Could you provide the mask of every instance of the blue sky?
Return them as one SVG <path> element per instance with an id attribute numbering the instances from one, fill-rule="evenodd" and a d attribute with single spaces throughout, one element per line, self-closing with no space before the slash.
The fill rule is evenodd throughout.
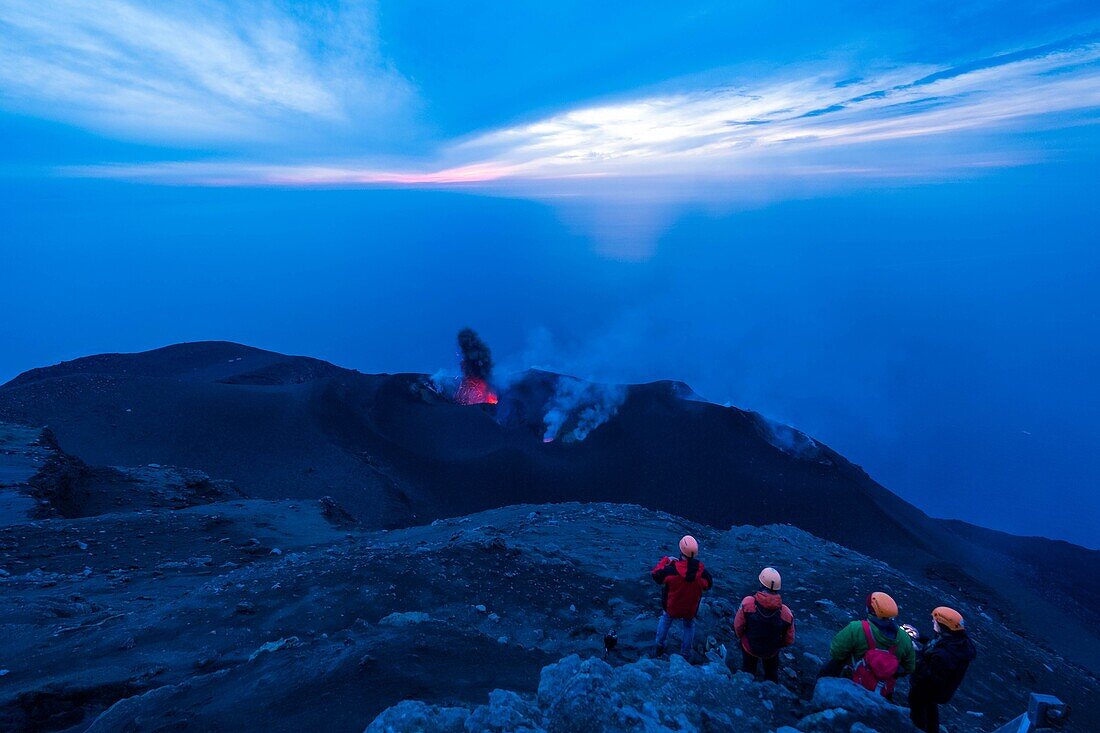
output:
<path id="1" fill-rule="evenodd" d="M 0 1 L 0 250 L 8 281 L 0 296 L 1 380 L 32 366 L 99 351 L 135 350 L 183 340 L 223 338 L 327 358 L 363 370 L 433 370 L 449 361 L 454 330 L 468 324 L 480 329 L 509 366 L 539 364 L 606 379 L 682 378 L 715 402 L 730 401 L 800 426 L 845 453 L 889 487 L 933 514 L 1099 546 L 1100 386 L 1095 187 L 1100 153 L 1100 17 L 1093 3 L 635 3 L 619 7 L 577 3 L 294 3 L 235 1 L 170 4 L 121 0 L 98 3 Z"/>

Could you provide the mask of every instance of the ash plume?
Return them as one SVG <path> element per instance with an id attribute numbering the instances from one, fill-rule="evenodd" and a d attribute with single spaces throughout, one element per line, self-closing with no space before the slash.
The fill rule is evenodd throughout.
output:
<path id="1" fill-rule="evenodd" d="M 462 377 L 477 379 L 486 382 L 490 382 L 493 366 L 491 352 L 488 346 L 473 329 L 465 328 L 458 333 L 457 340 L 460 352 Z"/>

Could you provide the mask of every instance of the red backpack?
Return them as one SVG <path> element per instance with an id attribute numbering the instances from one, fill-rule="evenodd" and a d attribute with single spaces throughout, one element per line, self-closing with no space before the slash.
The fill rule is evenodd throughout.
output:
<path id="1" fill-rule="evenodd" d="M 899 661 L 895 651 L 896 645 L 892 646 L 887 650 L 878 649 L 868 621 L 864 620 L 862 625 L 868 644 L 868 650 L 860 661 L 854 666 L 852 681 L 870 691 L 878 689 L 884 697 L 890 698 L 893 692 L 895 684 L 895 676 L 899 667 Z"/>

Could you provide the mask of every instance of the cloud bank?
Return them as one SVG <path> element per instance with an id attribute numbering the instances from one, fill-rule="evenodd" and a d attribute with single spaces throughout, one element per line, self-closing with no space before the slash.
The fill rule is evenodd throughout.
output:
<path id="1" fill-rule="evenodd" d="M 90 167 L 71 171 L 79 175 L 212 185 L 350 186 L 362 185 L 452 186 L 567 181 L 578 191 L 615 178 L 693 178 L 729 180 L 765 175 L 894 176 L 965 167 L 1003 166 L 1025 161 L 1025 156 L 997 153 L 978 155 L 962 144 L 927 155 L 865 155 L 869 147 L 879 151 L 933 137 L 949 142 L 969 133 L 1032 130 L 1093 122 L 1100 105 L 1100 34 L 1091 34 L 952 66 L 886 65 L 855 79 L 847 67 L 805 67 L 761 79 L 743 79 L 726 86 L 678 91 L 571 109 L 536 121 L 486 132 L 446 145 L 433 164 L 400 162 L 333 161 L 275 165 L 231 162 Z"/>
<path id="2" fill-rule="evenodd" d="M 1029 162 L 1024 132 L 1095 122 L 1100 104 L 1100 33 L 1095 32 L 953 64 L 887 63 L 854 65 L 834 59 L 779 67 L 735 67 L 723 72 L 724 84 L 680 82 L 656 92 L 637 92 L 441 142 L 418 138 L 413 119 L 418 103 L 412 84 L 382 55 L 377 9 L 367 0 L 296 3 L 279 0 L 209 0 L 169 4 L 143 0 L 41 0 L 0 0 L 0 106 L 12 111 L 52 119 L 125 140 L 168 145 L 188 151 L 170 159 L 66 168 L 65 175 L 209 186 L 315 186 L 468 187 L 511 195 L 579 195 L 615 191 L 614 181 L 682 184 L 816 178 L 919 176 Z M 1009 146 L 973 145 L 982 135 L 1015 134 Z M 405 157 L 382 157 L 413 138 L 420 140 Z M 919 145 L 934 139 L 934 150 Z"/>

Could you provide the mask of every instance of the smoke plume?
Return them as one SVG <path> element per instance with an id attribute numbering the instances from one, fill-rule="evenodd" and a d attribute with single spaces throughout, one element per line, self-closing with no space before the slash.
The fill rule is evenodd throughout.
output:
<path id="1" fill-rule="evenodd" d="M 459 386 L 453 397 L 454 401 L 462 405 L 497 404 L 499 399 L 491 383 L 493 364 L 490 349 L 472 329 L 466 328 L 459 332 L 457 337 L 462 375 Z"/>
<path id="2" fill-rule="evenodd" d="M 828 459 L 824 458 L 820 447 L 815 440 L 798 430 L 784 423 L 770 419 L 758 413 L 751 413 L 755 419 L 758 431 L 772 446 L 798 459 L 823 463 L 827 463 Z"/>
<path id="3" fill-rule="evenodd" d="M 465 328 L 458 333 L 457 340 L 460 351 L 461 367 L 463 377 L 489 382 L 491 378 L 493 366 L 491 352 L 488 346 L 473 329 Z"/>
<path id="4" fill-rule="evenodd" d="M 614 416 L 625 398 L 626 390 L 623 386 L 598 384 L 563 376 L 558 380 L 555 391 L 548 403 L 544 419 L 545 426 L 544 443 L 553 441 L 563 434 L 566 441 L 582 441 L 595 429 Z"/>

